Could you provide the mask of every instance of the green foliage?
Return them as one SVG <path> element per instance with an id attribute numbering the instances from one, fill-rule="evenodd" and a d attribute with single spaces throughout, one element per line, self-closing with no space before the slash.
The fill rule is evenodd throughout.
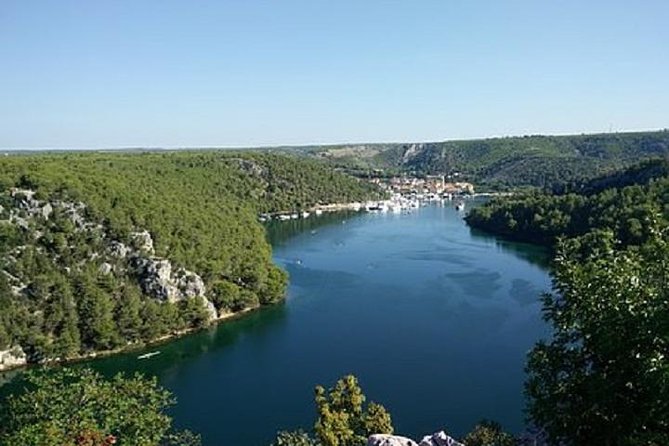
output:
<path id="1" fill-rule="evenodd" d="M 303 148 L 299 149 L 308 155 L 327 160 L 339 168 L 364 176 L 388 173 L 412 172 L 416 174 L 446 174 L 459 173 L 459 178 L 466 178 L 475 182 L 478 189 L 487 188 L 504 189 L 527 185 L 544 188 L 564 187 L 565 184 L 578 183 L 598 175 L 636 163 L 641 159 L 669 155 L 669 131 L 650 132 L 557 136 L 530 135 L 526 136 L 414 144 L 371 144 L 355 146 L 330 146 Z"/>
<path id="2" fill-rule="evenodd" d="M 545 317 L 553 326 L 554 333 L 551 342 L 538 344 L 531 353 L 528 366 L 527 394 L 529 398 L 529 414 L 534 421 L 545 429 L 553 441 L 576 445 L 587 444 L 650 445 L 669 444 L 669 323 L 669 231 L 664 226 L 650 225 L 648 240 L 641 246 L 622 249 L 615 244 L 613 236 L 591 236 L 565 242 L 560 245 L 554 273 L 555 294 L 546 296 L 544 300 Z"/>
<path id="3" fill-rule="evenodd" d="M 466 221 L 474 227 L 522 240 L 558 245 L 554 270 L 554 294 L 544 297 L 544 315 L 553 328 L 552 340 L 538 344 L 529 356 L 526 390 L 529 400 L 529 415 L 534 422 L 545 430 L 555 444 L 579 445 L 584 444 L 659 445 L 669 443 L 669 363 L 666 358 L 669 347 L 669 287 L 669 247 L 667 243 L 669 220 L 669 165 L 666 161 L 654 160 L 578 185 L 571 184 L 563 194 L 529 194 L 505 200 L 494 200 L 470 213 Z"/>
<path id="4" fill-rule="evenodd" d="M 500 424 L 489 420 L 483 420 L 474 427 L 474 429 L 463 438 L 463 443 L 468 446 L 515 446 L 517 443 L 516 439 L 510 434 L 503 431 Z"/>
<path id="5" fill-rule="evenodd" d="M 216 151 L 156 153 L 76 153 L 11 156 L 0 158 L 0 348 L 20 344 L 32 362 L 69 357 L 151 340 L 209 323 L 203 300 L 191 299 L 176 303 L 159 302 L 142 291 L 139 274 L 130 260 L 110 254 L 111 243 L 139 247 L 140 243 L 134 232 L 148 231 L 154 241 L 155 255 L 170 260 L 173 272 L 183 268 L 203 277 L 207 298 L 223 313 L 281 302 L 287 285 L 287 274 L 273 263 L 264 229 L 257 220 L 258 213 L 304 209 L 317 203 L 356 201 L 379 195 L 370 184 L 337 172 L 313 160 L 263 153 Z M 30 190 L 35 192 L 34 198 L 53 206 L 49 216 L 28 212 Z"/>
<path id="6" fill-rule="evenodd" d="M 473 209 L 466 218 L 469 226 L 514 239 L 551 245 L 560 237 L 577 237 L 597 229 L 605 229 L 613 232 L 616 238 L 626 245 L 643 243 L 649 236 L 647 229 L 654 219 L 669 220 L 669 177 L 654 177 L 664 172 L 665 161 L 646 162 L 623 172 L 590 182 L 583 189 L 590 191 L 590 195 L 571 193 L 560 195 L 548 193 L 535 193 L 495 199 L 478 208 Z M 597 189 L 605 184 L 624 186 L 619 188 Z M 631 183 L 636 180 L 643 182 L 639 185 Z"/>
<path id="7" fill-rule="evenodd" d="M 282 431 L 278 433 L 276 438 L 271 446 L 322 446 L 307 433 L 301 430 L 296 431 Z"/>
<path id="8" fill-rule="evenodd" d="M 320 386 L 316 386 L 315 395 L 318 417 L 314 427 L 316 436 L 324 446 L 353 446 L 366 444 L 369 435 L 379 433 L 392 435 L 393 429 L 390 415 L 384 407 L 375 403 L 370 403 L 365 409 L 364 404 L 366 398 L 361 389 L 356 378 L 352 375 L 348 375 L 337 381 L 334 387 L 328 390 Z"/>
<path id="9" fill-rule="evenodd" d="M 369 436 L 373 434 L 393 434 L 393 429 L 391 416 L 382 405 L 372 402 L 365 406 L 366 398 L 362 391 L 355 376 L 347 375 L 337 381 L 334 387 L 327 390 L 321 386 L 315 387 L 315 399 L 317 415 L 317 419 L 314 425 L 314 437 L 302 431 L 288 432 L 282 431 L 278 435 L 272 446 L 364 446 Z"/>
<path id="10" fill-rule="evenodd" d="M 130 377 L 119 375 L 108 381 L 89 369 L 61 369 L 53 371 L 31 372 L 26 377 L 26 388 L 23 393 L 10 396 L 0 412 L 0 443 L 9 446 L 26 446 L 30 445 L 53 446 L 99 446 L 115 444 L 126 446 L 156 446 L 169 444 L 175 446 L 196 446 L 199 442 L 197 436 L 187 433 L 171 432 L 171 419 L 164 411 L 174 403 L 170 394 L 158 386 L 155 379 L 147 379 L 137 375 Z"/>

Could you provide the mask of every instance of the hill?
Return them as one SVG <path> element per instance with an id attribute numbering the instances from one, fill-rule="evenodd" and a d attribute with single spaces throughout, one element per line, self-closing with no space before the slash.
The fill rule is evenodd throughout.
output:
<path id="1" fill-rule="evenodd" d="M 553 245 L 558 237 L 578 237 L 593 231 L 607 230 L 612 231 L 616 239 L 624 245 L 638 245 L 643 243 L 658 220 L 669 222 L 669 163 L 662 158 L 643 162 L 621 171 L 605 175 L 572 187 L 572 191 L 556 193 L 547 192 L 541 193 L 536 192 L 492 200 L 481 207 L 472 210 L 466 218 L 469 225 L 477 229 L 518 240 Z"/>
<path id="2" fill-rule="evenodd" d="M 129 154 L 90 153 L 8 156 L 0 160 L 0 366 L 68 358 L 152 340 L 208 324 L 211 320 L 250 308 L 281 301 L 286 285 L 286 274 L 273 264 L 264 229 L 257 221 L 258 212 L 305 209 L 319 202 L 347 202 L 377 195 L 372 186 L 311 160 L 279 155 L 214 151 Z"/>
<path id="3" fill-rule="evenodd" d="M 651 132 L 598 134 L 586 135 L 548 136 L 539 135 L 499 138 L 408 144 L 372 144 L 304 147 L 292 149 L 306 155 L 326 160 L 343 169 L 363 175 L 374 169 L 390 173 L 411 172 L 418 174 L 459 174 L 485 187 L 500 188 L 531 186 L 546 188 L 587 179 L 631 165 L 645 158 L 669 155 L 669 130 Z"/>

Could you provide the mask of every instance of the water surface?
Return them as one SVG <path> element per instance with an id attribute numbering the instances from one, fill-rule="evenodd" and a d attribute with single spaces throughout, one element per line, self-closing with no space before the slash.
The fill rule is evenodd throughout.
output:
<path id="1" fill-rule="evenodd" d="M 176 394 L 179 403 L 172 412 L 177 425 L 202 433 L 204 445 L 268 445 L 277 429 L 310 428 L 314 420 L 313 387 L 319 383 L 330 384 L 346 373 L 356 374 L 369 398 L 385 405 L 391 413 L 397 433 L 417 437 L 442 429 L 461 436 L 483 417 L 496 420 L 513 432 L 523 428 L 523 370 L 526 353 L 537 339 L 547 334 L 540 317 L 539 295 L 550 288 L 545 253 L 538 249 L 472 233 L 452 206 L 431 206 L 407 215 L 362 214 L 329 216 L 274 224 L 268 228 L 276 259 L 291 275 L 289 294 L 285 303 L 159 347 L 161 355 L 138 362 L 136 352 L 95 361 L 90 364 L 107 373 L 138 370 L 158 376 L 161 383 Z"/>

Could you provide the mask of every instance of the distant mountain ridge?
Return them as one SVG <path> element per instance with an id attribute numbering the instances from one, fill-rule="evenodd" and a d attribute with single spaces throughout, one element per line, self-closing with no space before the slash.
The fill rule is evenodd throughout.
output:
<path id="1" fill-rule="evenodd" d="M 376 169 L 391 173 L 398 172 L 412 172 L 416 174 L 460 174 L 478 183 L 500 188 L 522 186 L 553 187 L 560 184 L 589 179 L 636 163 L 643 159 L 669 155 L 669 130 L 658 131 L 552 136 L 537 135 L 470 140 L 418 143 L 360 144 L 285 148 L 276 149 L 289 151 L 326 160 L 343 169 L 362 173 Z"/>

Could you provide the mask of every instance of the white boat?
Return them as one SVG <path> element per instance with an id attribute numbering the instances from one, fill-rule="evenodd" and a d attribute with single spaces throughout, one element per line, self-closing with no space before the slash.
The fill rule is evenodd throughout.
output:
<path id="1" fill-rule="evenodd" d="M 151 352 L 144 354 L 138 356 L 137 359 L 148 359 L 161 353 L 159 352 L 161 351 L 153 351 L 155 352 Z"/>
<path id="2" fill-rule="evenodd" d="M 315 209 L 315 215 L 319 216 L 322 215 L 323 211 L 321 209 L 317 209 L 316 211 Z"/>
<path id="3" fill-rule="evenodd" d="M 465 205 L 464 201 L 460 201 L 455 204 L 455 209 L 458 211 L 464 211 L 465 207 Z"/>
<path id="4" fill-rule="evenodd" d="M 281 214 L 283 215 L 279 215 L 278 217 L 280 221 L 285 221 L 290 219 L 290 217 L 289 215 Z"/>
<path id="5" fill-rule="evenodd" d="M 291 219 L 298 219 L 299 217 L 300 216 L 296 213 L 292 214 L 290 216 Z"/>
<path id="6" fill-rule="evenodd" d="M 305 211 L 306 212 L 302 212 L 301 216 L 303 217 L 301 218 L 308 218 L 310 215 L 310 213 Z"/>

